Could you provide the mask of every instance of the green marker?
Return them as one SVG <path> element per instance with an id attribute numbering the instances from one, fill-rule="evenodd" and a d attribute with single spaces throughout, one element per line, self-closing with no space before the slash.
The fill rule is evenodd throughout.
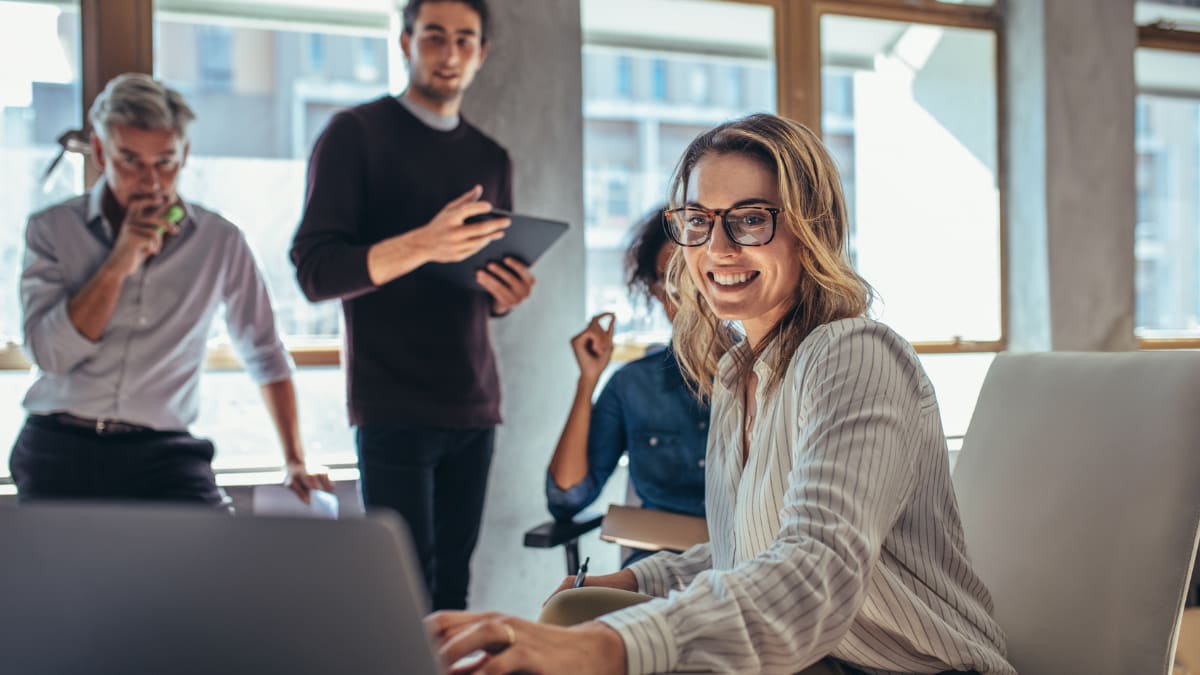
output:
<path id="1" fill-rule="evenodd" d="M 170 207 L 164 215 L 164 219 L 173 225 L 177 225 L 186 215 L 184 210 L 180 205 L 176 204 Z M 165 233 L 166 228 L 159 225 L 158 230 L 160 234 Z"/>

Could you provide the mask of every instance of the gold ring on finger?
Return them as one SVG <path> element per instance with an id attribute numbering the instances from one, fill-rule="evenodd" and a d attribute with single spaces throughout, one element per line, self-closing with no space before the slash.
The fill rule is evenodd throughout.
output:
<path id="1" fill-rule="evenodd" d="M 507 646 L 511 647 L 515 645 L 517 641 L 517 636 L 515 631 L 512 626 L 506 623 L 501 623 L 506 632 L 507 638 Z"/>

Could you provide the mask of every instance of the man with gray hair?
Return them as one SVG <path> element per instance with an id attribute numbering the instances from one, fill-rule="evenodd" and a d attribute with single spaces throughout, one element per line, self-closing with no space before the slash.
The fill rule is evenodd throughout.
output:
<path id="1" fill-rule="evenodd" d="M 14 445 L 9 464 L 19 500 L 96 499 L 179 501 L 227 507 L 228 501 L 211 472 L 214 445 L 187 432 L 198 413 L 199 381 L 211 324 L 222 304 L 230 337 L 249 375 L 259 384 L 284 448 L 288 485 L 306 502 L 311 489 L 332 489 L 327 475 L 308 473 L 300 438 L 291 361 L 277 333 L 269 297 L 257 265 L 240 230 L 217 213 L 179 198 L 175 185 L 189 150 L 187 127 L 196 117 L 180 94 L 144 74 L 124 74 L 110 81 L 90 109 L 92 160 L 103 175 L 89 192 L 31 215 L 26 228 L 26 250 L 20 289 L 25 349 L 37 369 L 23 404 L 29 415 Z"/>

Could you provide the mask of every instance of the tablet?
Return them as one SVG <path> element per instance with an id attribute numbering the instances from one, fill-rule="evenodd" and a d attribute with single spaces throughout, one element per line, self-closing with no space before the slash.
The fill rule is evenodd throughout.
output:
<path id="1" fill-rule="evenodd" d="M 565 222 L 496 211 L 489 215 L 509 217 L 513 220 L 501 239 L 493 241 L 473 255 L 457 263 L 429 263 L 422 267 L 430 273 L 463 287 L 475 290 L 484 290 L 475 280 L 476 271 L 483 268 L 491 261 L 501 262 L 506 256 L 516 258 L 531 267 L 551 245 L 569 229 L 569 225 Z"/>

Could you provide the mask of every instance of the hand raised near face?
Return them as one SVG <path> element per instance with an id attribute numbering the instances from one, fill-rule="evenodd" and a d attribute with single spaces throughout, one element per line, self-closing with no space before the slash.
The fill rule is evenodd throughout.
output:
<path id="1" fill-rule="evenodd" d="M 128 276 L 136 273 L 150 256 L 155 255 L 161 251 L 164 236 L 178 233 L 178 226 L 166 217 L 167 211 L 171 208 L 161 196 L 146 196 L 132 198 L 126 208 L 125 216 L 122 222 L 107 264 L 119 274 Z"/>
<path id="2" fill-rule="evenodd" d="M 613 337 L 615 326 L 615 315 L 611 312 L 604 312 L 594 316 L 584 330 L 572 337 L 571 345 L 583 378 L 597 380 L 610 361 L 613 351 Z"/>

